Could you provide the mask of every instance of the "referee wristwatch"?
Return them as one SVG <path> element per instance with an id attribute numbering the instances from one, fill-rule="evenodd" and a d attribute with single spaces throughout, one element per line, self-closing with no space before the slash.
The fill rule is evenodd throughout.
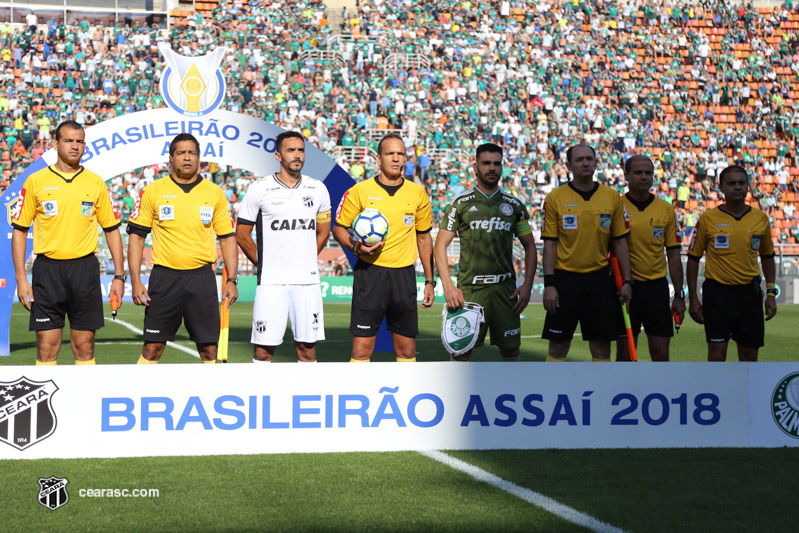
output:
<path id="1" fill-rule="evenodd" d="M 228 278 L 227 281 L 229 283 L 233 283 L 234 285 L 238 285 L 238 278 L 236 277 L 230 277 L 232 278 Z"/>
<path id="2" fill-rule="evenodd" d="M 435 280 L 425 280 L 424 284 L 427 285 L 432 285 L 434 289 L 437 285 L 437 284 Z"/>
<path id="3" fill-rule="evenodd" d="M 127 275 L 125 274 L 121 274 L 123 275 L 114 275 L 113 280 L 119 280 L 123 282 L 124 284 L 127 280 Z"/>
<path id="4" fill-rule="evenodd" d="M 685 297 L 685 293 L 684 289 L 680 289 L 682 290 L 675 292 L 675 298 L 684 299 Z"/>

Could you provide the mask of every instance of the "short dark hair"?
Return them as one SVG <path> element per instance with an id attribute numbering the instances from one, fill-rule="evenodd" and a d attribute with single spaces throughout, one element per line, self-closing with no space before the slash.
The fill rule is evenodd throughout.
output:
<path id="1" fill-rule="evenodd" d="M 630 157 L 624 163 L 624 173 L 627 174 L 629 173 L 633 162 L 636 160 L 644 160 L 648 162 L 654 169 L 654 164 L 650 158 L 641 154 L 637 154 Z"/>
<path id="2" fill-rule="evenodd" d="M 298 132 L 294 131 L 286 131 L 281 133 L 276 137 L 275 141 L 276 151 L 279 152 L 281 148 L 283 141 L 287 139 L 294 138 L 300 139 L 304 142 L 305 140 L 302 134 Z"/>
<path id="3" fill-rule="evenodd" d="M 378 155 L 382 155 L 382 148 L 383 142 L 389 139 L 397 139 L 403 142 L 404 145 L 404 139 L 398 134 L 394 133 L 390 133 L 386 135 L 379 141 L 378 145 L 377 154 Z"/>
<path id="4" fill-rule="evenodd" d="M 475 160 L 479 159 L 480 155 L 483 153 L 498 153 L 501 155 L 504 153 L 501 147 L 493 143 L 484 143 L 477 147 L 475 155 Z"/>
<path id="5" fill-rule="evenodd" d="M 200 151 L 200 147 L 199 142 L 192 134 L 186 133 L 179 134 L 171 141 L 169 149 L 170 157 L 173 156 L 176 149 L 176 145 L 180 142 L 186 141 L 190 141 L 194 143 L 196 147 L 199 156 Z"/>
<path id="6" fill-rule="evenodd" d="M 61 136 L 61 132 L 62 128 L 65 128 L 75 130 L 84 130 L 83 126 L 77 122 L 73 120 L 67 120 L 60 123 L 57 127 L 55 133 L 55 139 L 56 141 L 60 140 Z"/>
<path id="7" fill-rule="evenodd" d="M 722 170 L 719 175 L 719 186 L 723 185 L 724 178 L 729 174 L 739 172 L 743 174 L 748 180 L 748 174 L 745 168 L 739 165 L 731 165 Z"/>
<path id="8" fill-rule="evenodd" d="M 595 149 L 591 146 L 587 144 L 578 144 L 573 146 L 572 146 L 568 149 L 566 153 L 567 157 L 567 161 L 570 162 L 572 161 L 572 153 L 575 148 L 580 147 L 588 147 L 591 151 L 593 156 L 596 157 L 596 153 Z"/>

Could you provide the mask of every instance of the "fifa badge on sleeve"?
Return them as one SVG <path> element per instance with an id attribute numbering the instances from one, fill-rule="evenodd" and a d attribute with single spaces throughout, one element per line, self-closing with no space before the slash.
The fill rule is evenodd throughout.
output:
<path id="1" fill-rule="evenodd" d="M 467 352 L 473 348 L 479 335 L 480 326 L 485 322 L 483 307 L 475 303 L 466 302 L 462 308 L 451 309 L 445 304 L 442 313 L 442 330 L 441 337 L 444 347 L 451 355 L 458 356 Z"/>

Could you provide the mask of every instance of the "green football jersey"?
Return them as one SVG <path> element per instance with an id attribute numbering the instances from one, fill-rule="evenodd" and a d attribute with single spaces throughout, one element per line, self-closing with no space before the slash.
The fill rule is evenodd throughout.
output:
<path id="1" fill-rule="evenodd" d="M 516 276 L 513 261 L 513 237 L 531 234 L 528 211 L 521 201 L 515 197 L 499 190 L 489 197 L 475 188 L 460 195 L 446 208 L 441 227 L 458 235 L 460 239 L 460 252 L 458 282 L 459 287 L 477 287 L 501 282 Z"/>

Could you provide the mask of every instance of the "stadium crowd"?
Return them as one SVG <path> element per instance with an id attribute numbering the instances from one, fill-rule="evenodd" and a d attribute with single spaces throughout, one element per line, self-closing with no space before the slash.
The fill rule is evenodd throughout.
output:
<path id="1" fill-rule="evenodd" d="M 686 243 L 701 212 L 718 204 L 717 173 L 728 164 L 739 163 L 749 168 L 753 199 L 771 218 L 774 242 L 789 245 L 798 243 L 796 139 L 799 134 L 799 11 L 792 0 L 775 9 L 715 0 L 572 0 L 475 2 L 471 0 L 361 0 L 356 12 L 344 12 L 341 24 L 332 25 L 321 1 L 223 0 L 210 18 L 197 15 L 176 19 L 172 27 L 99 27 L 86 20 L 27 20 L 25 26 L 0 24 L 0 60 L 5 66 L 0 77 L 0 192 L 46 149 L 53 128 L 62 120 L 73 119 L 87 127 L 115 116 L 164 106 L 157 86 L 163 63 L 156 44 L 164 40 L 182 55 L 201 55 L 221 44 L 229 49 L 222 66 L 229 88 L 225 107 L 297 131 L 332 156 L 357 180 L 373 174 L 376 140 L 389 130 L 400 130 L 410 148 L 406 174 L 426 186 L 437 222 L 451 199 L 471 185 L 468 171 L 474 146 L 488 140 L 504 146 L 506 158 L 504 188 L 525 202 L 538 240 L 544 195 L 567 180 L 564 147 L 583 142 L 595 147 L 601 162 L 596 177 L 623 192 L 622 161 L 636 153 L 655 159 L 658 195 L 675 205 Z M 163 164 L 112 177 L 109 183 L 125 219 L 133 211 L 134 199 L 143 186 L 169 172 Z M 203 174 L 221 185 L 235 213 L 252 177 L 242 170 L 204 165 Z"/>

